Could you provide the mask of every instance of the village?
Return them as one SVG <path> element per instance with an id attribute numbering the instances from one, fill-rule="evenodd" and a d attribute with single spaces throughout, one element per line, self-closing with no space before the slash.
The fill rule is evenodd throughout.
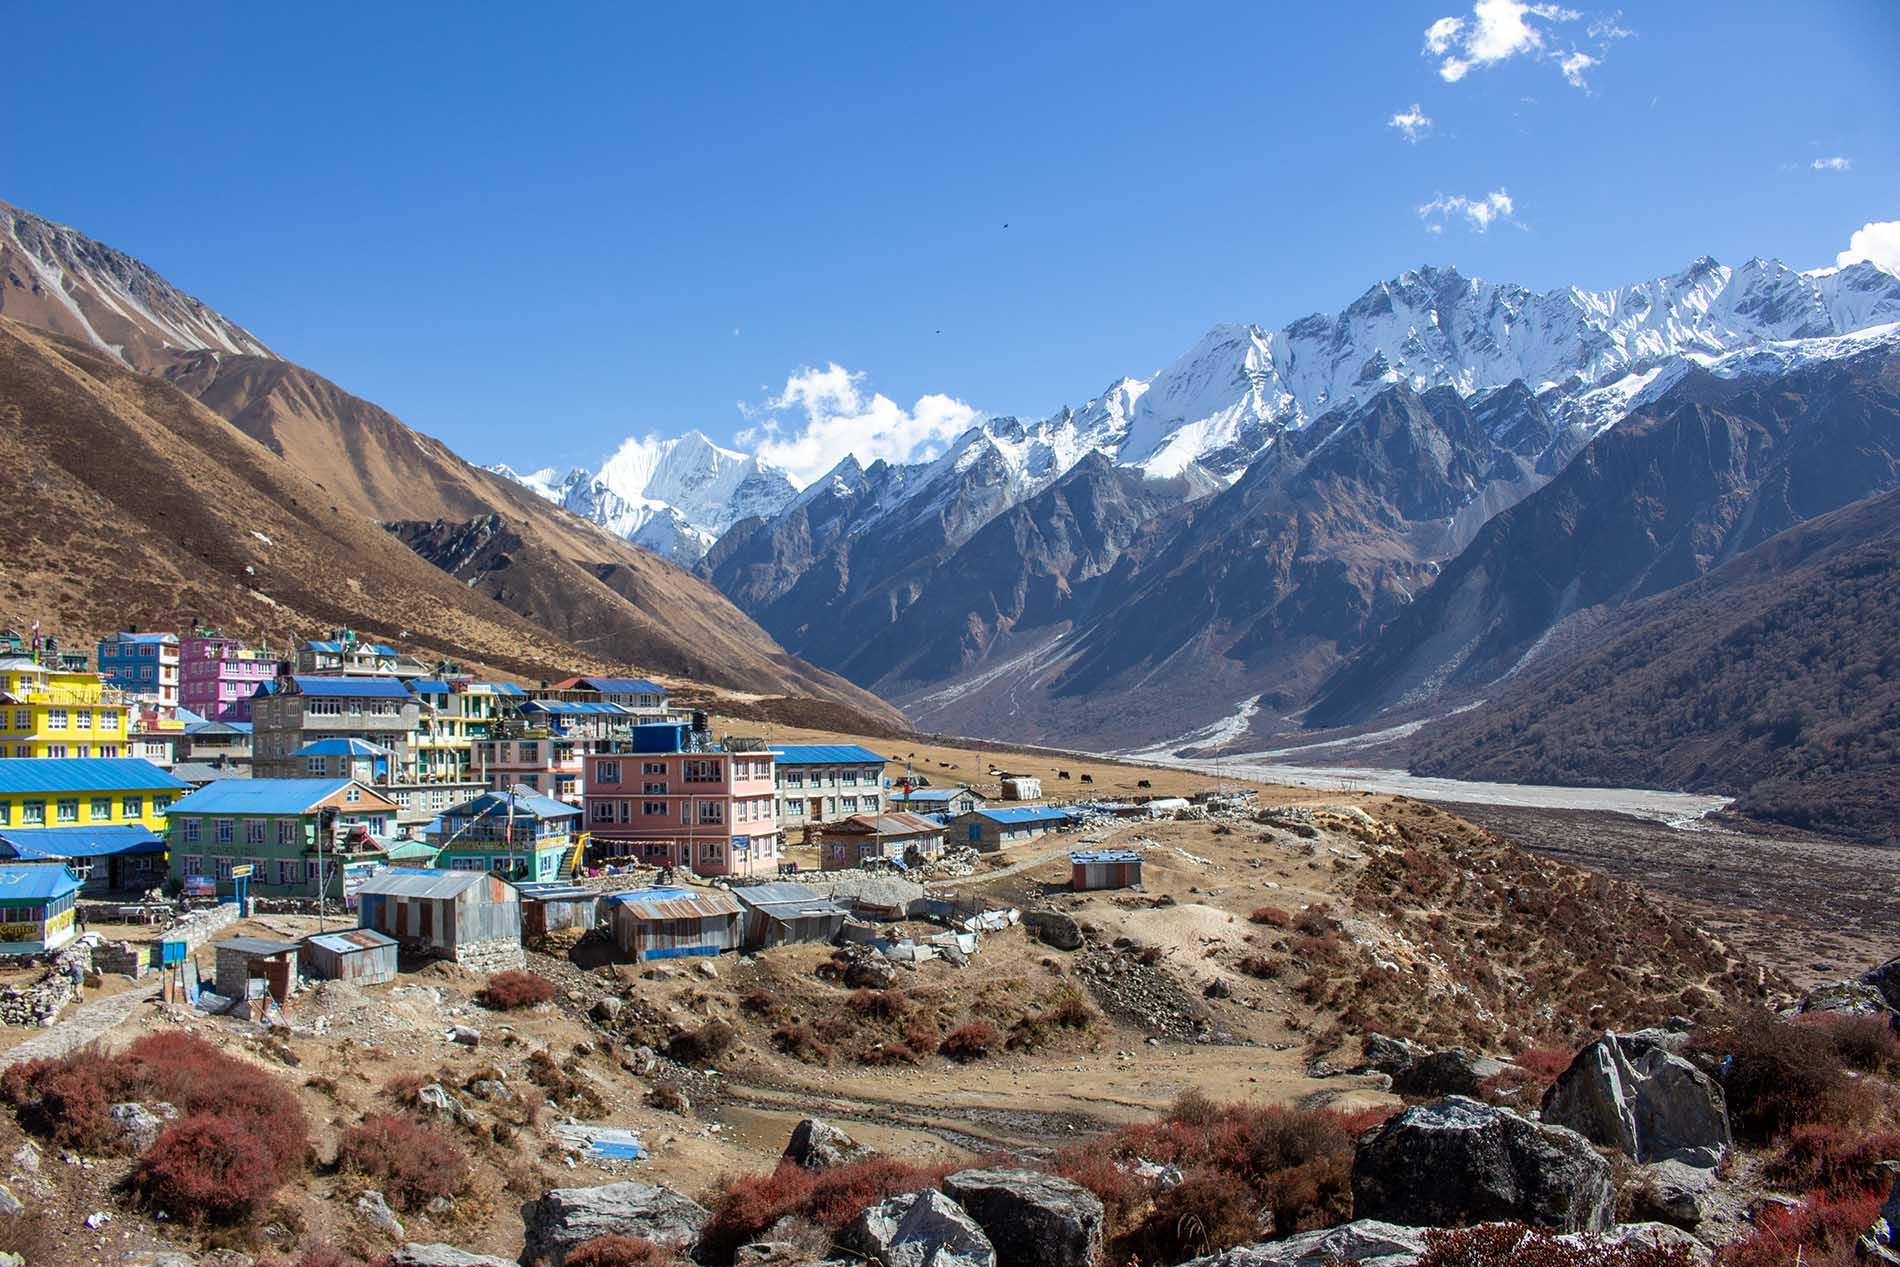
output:
<path id="1" fill-rule="evenodd" d="M 97 644 L 96 665 L 48 640 L 0 634 L 0 1091 L 18 1121 L 0 1120 L 0 1208 L 20 1204 L 43 1243 L 100 1263 L 428 1267 L 695 1262 L 789 1267 L 852 1256 L 904 1267 L 926 1252 L 982 1267 L 1177 1261 L 1272 1234 L 1263 1264 L 1422 1253 L 1416 1225 L 1494 1218 L 1660 1246 L 1682 1267 L 1747 1234 L 1776 1172 L 1689 1057 L 1697 1033 L 1740 1007 L 1847 1016 L 1900 985 L 1892 968 L 1802 992 L 1635 887 L 1534 859 L 1449 814 L 1407 798 L 1213 779 L 1183 770 L 947 741 L 838 734 L 672 706 L 665 686 L 641 677 L 484 682 L 339 629 L 279 657 L 200 628 L 185 636 L 129 630 Z M 226 1095 L 272 1100 L 298 1148 L 255 1184 L 232 1172 L 168 1181 L 164 1158 L 224 1155 L 206 1136 Z M 1248 1130 L 1303 1130 L 1303 1154 L 1239 1190 L 1190 1139 L 1213 1107 Z M 1586 1138 L 1600 1150 L 1565 1162 L 1563 1193 L 1492 1199 L 1481 1171 Z M 1445 1186 L 1393 1181 L 1474 1120 L 1507 1140 L 1453 1166 Z M 1619 1135 L 1602 1097 L 1676 1132 L 1661 1144 Z M 1385 1123 L 1410 1124 L 1382 1162 L 1371 1151 Z M 1261 1208 L 1211 1225 L 1213 1208 Z"/>

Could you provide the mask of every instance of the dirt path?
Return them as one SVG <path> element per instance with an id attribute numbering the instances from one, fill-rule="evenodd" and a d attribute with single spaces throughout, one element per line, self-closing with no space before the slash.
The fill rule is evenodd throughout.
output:
<path id="1" fill-rule="evenodd" d="M 128 1019 L 157 994 L 159 985 L 148 986 L 83 1003 L 64 1012 L 52 1027 L 0 1054 L 0 1069 L 30 1060 L 63 1056 L 99 1039 Z"/>

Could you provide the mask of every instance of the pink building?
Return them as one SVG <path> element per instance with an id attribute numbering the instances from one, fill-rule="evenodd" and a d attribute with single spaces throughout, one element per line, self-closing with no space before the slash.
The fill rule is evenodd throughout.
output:
<path id="1" fill-rule="evenodd" d="M 657 866 L 688 868 L 702 876 L 776 874 L 782 846 L 775 807 L 774 752 L 758 740 L 733 740 L 726 746 L 715 745 L 702 726 L 665 722 L 635 727 L 630 737 L 602 741 L 597 750 L 584 756 L 584 829 L 590 833 L 589 861 L 634 860 Z"/>
<path id="2" fill-rule="evenodd" d="M 209 630 L 195 630 L 179 642 L 179 705 L 213 721 L 251 721 L 251 698 L 258 686 L 275 679 L 276 663 L 267 652 L 249 648 Z"/>

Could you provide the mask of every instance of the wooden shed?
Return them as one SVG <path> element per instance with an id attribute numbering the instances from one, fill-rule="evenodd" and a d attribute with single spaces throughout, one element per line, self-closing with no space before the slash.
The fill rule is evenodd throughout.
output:
<path id="1" fill-rule="evenodd" d="M 811 943 L 826 944 L 838 937 L 846 912 L 838 903 L 802 884 L 786 882 L 737 887 L 732 893 L 742 907 L 743 948 L 750 951 L 773 946 Z"/>
<path id="2" fill-rule="evenodd" d="M 375 874 L 357 890 L 359 926 L 385 933 L 418 953 L 450 959 L 484 972 L 523 966 L 521 901 L 517 888 L 489 872 L 390 868 Z"/>
<path id="3" fill-rule="evenodd" d="M 623 954 L 636 961 L 697 956 L 714 956 L 741 946 L 741 904 L 727 891 L 673 887 L 631 890 L 605 896 L 613 938 Z"/>
<path id="4" fill-rule="evenodd" d="M 1072 866 L 1072 890 L 1083 891 L 1138 887 L 1141 883 L 1142 856 L 1137 851 L 1123 849 L 1099 849 L 1069 853 Z"/>
<path id="5" fill-rule="evenodd" d="M 395 939 L 371 929 L 357 928 L 334 933 L 316 934 L 304 938 L 299 954 L 300 969 L 305 977 L 317 980 L 343 980 L 358 986 L 385 983 L 394 979 L 398 971 L 398 944 Z"/>

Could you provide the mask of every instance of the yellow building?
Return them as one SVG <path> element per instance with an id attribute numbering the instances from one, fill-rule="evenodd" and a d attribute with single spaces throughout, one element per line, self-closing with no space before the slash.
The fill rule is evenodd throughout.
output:
<path id="1" fill-rule="evenodd" d="M 174 800 L 189 792 L 190 786 L 149 762 L 132 759 L 0 759 L 0 861 L 59 862 L 70 866 L 89 891 L 141 889 L 163 880 L 165 867 L 165 815 Z"/>
<path id="2" fill-rule="evenodd" d="M 120 758 L 127 756 L 129 705 L 120 691 L 106 686 L 99 674 L 66 670 L 38 663 L 27 657 L 0 658 L 0 757 L 53 759 Z"/>

